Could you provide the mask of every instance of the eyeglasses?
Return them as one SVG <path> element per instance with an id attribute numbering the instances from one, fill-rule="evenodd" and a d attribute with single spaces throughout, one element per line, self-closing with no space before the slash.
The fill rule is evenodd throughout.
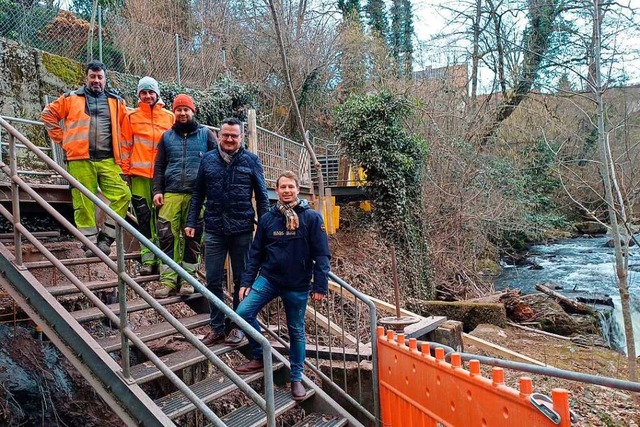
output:
<path id="1" fill-rule="evenodd" d="M 240 138 L 242 136 L 239 134 L 235 134 L 224 133 L 220 134 L 220 136 L 221 139 L 231 139 L 236 140 Z"/>

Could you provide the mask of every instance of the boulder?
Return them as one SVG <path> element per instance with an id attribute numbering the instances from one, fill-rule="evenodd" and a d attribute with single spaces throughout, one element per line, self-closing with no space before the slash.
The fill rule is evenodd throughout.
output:
<path id="1" fill-rule="evenodd" d="M 579 222 L 574 225 L 580 233 L 593 235 L 598 234 L 604 234 L 608 231 L 606 226 L 598 222 L 594 221 L 582 221 L 584 222 Z"/>

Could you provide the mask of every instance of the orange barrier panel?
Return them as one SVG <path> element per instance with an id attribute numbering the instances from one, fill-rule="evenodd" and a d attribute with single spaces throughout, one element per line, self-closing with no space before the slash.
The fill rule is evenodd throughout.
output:
<path id="1" fill-rule="evenodd" d="M 469 361 L 469 372 L 462 367 L 460 355 L 453 353 L 450 364 L 446 362 L 443 348 L 436 348 L 435 357 L 430 356 L 429 344 L 423 344 L 421 350 L 417 350 L 417 340 L 411 339 L 406 345 L 403 333 L 395 336 L 393 331 L 384 332 L 384 328 L 378 327 L 378 356 L 381 416 L 384 427 L 435 427 L 442 425 L 449 427 L 539 427 L 553 426 L 571 427 L 568 391 L 554 388 L 549 404 L 545 404 L 544 399 L 536 398 L 537 407 L 530 400 L 533 391 L 532 380 L 526 377 L 520 378 L 520 391 L 504 385 L 504 370 L 494 366 L 492 379 L 484 378 L 480 372 L 480 363 L 476 360 Z M 558 423 L 552 422 L 555 417 Z"/>

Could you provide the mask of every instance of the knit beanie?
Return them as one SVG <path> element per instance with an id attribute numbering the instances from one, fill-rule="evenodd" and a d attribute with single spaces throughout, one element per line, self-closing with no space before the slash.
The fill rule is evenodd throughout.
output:
<path id="1" fill-rule="evenodd" d="M 139 80 L 137 88 L 137 92 L 138 96 L 142 90 L 151 90 L 157 94 L 158 98 L 160 98 L 160 91 L 158 83 L 153 77 L 145 76 Z"/>
<path id="2" fill-rule="evenodd" d="M 191 109 L 194 113 L 196 112 L 196 108 L 193 100 L 192 97 L 186 94 L 180 94 L 175 97 L 175 98 L 172 105 L 172 108 L 174 112 L 179 107 L 187 107 Z"/>

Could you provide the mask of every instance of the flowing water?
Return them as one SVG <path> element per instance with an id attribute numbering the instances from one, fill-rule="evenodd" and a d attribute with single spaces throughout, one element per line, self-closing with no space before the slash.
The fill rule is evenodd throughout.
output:
<path id="1" fill-rule="evenodd" d="M 612 347 L 624 351 L 626 344 L 619 295 L 616 283 L 614 249 L 605 247 L 609 237 L 586 238 L 581 237 L 544 245 L 533 246 L 530 251 L 530 259 L 543 269 L 535 270 L 527 266 L 518 267 L 504 266 L 503 272 L 497 279 L 495 284 L 497 291 L 506 287 L 520 289 L 525 293 L 536 293 L 535 284 L 550 282 L 563 288 L 556 290 L 568 297 L 610 295 L 614 303 L 614 308 L 603 306 L 596 306 L 601 313 L 604 338 Z M 640 250 L 633 246 L 630 250 L 629 267 L 629 282 L 636 351 L 637 355 L 640 347 Z"/>

